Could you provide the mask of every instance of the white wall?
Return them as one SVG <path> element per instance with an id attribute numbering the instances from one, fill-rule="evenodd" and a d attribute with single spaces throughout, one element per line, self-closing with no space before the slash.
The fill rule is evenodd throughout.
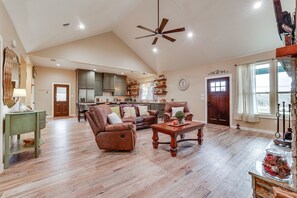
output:
<path id="1" fill-rule="evenodd" d="M 35 52 L 29 53 L 35 56 L 51 58 L 59 59 L 81 63 L 115 68 L 150 73 L 154 73 L 154 71 L 139 58 L 119 37 L 112 32 L 107 33 L 103 34 L 76 41 L 69 43 L 46 49 Z"/>
<path id="2" fill-rule="evenodd" d="M 190 109 L 193 112 L 195 120 L 205 121 L 206 111 L 206 103 L 207 97 L 205 94 L 206 87 L 205 79 L 212 76 L 208 75 L 210 72 L 218 70 L 227 70 L 232 77 L 232 82 L 230 82 L 233 90 L 232 97 L 232 104 L 230 104 L 234 112 L 235 104 L 235 91 L 236 69 L 235 64 L 239 65 L 240 64 L 275 58 L 275 51 L 265 52 L 253 55 L 219 63 L 208 65 L 193 65 L 193 67 L 188 69 L 182 69 L 174 71 L 166 72 L 164 73 L 167 80 L 167 86 L 168 94 L 166 98 L 168 102 L 172 97 L 177 101 L 188 101 Z M 267 132 L 276 130 L 275 127 L 275 119 L 261 118 L 261 121 L 258 123 L 252 123 L 233 121 L 233 124 L 239 123 L 243 127 L 247 127 L 253 129 L 261 129 L 258 131 Z M 185 77 L 189 79 L 190 84 L 189 88 L 185 91 L 179 91 L 177 84 L 181 77 Z"/>
<path id="3" fill-rule="evenodd" d="M 37 75 L 34 81 L 34 85 L 35 89 L 34 92 L 35 109 L 40 110 L 46 110 L 47 114 L 47 116 L 53 116 L 53 84 L 69 84 L 70 86 L 70 93 L 69 97 L 70 101 L 69 111 L 69 115 L 74 115 L 76 110 L 75 104 L 76 100 L 76 72 L 73 70 L 68 70 L 43 67 L 38 67 L 37 65 L 36 70 Z"/>
<path id="4" fill-rule="evenodd" d="M 1 66 L 2 69 L 3 58 L 2 60 L 3 50 L 6 47 L 11 47 L 11 44 L 12 40 L 15 40 L 17 44 L 16 48 L 13 49 L 18 56 L 22 56 L 26 60 L 27 58 L 26 53 L 22 44 L 14 27 L 12 22 L 9 17 L 3 4 L 1 0 L 0 3 L 0 35 L 2 36 L 3 42 L 3 46 L 2 50 L 0 45 L 1 52 L 0 56 Z M 3 150 L 4 146 L 3 137 L 3 125 L 2 127 L 3 114 L 5 114 L 5 110 L 7 111 L 8 108 L 4 106 L 3 102 L 2 87 L 2 70 L 1 68 L 0 78 L 1 96 L 0 101 L 1 99 L 0 105 L 1 103 L 0 118 L 0 161 L 1 159 L 0 166 L 0 174 L 3 170 Z"/>

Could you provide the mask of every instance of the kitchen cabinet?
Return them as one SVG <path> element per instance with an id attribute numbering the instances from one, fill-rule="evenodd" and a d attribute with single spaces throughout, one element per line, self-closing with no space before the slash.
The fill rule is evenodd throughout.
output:
<path id="1" fill-rule="evenodd" d="M 126 94 L 126 76 L 119 75 L 115 75 L 114 86 L 115 90 L 114 92 L 114 96 L 125 96 Z"/>
<path id="2" fill-rule="evenodd" d="M 95 75 L 95 96 L 102 96 L 103 94 L 103 74 L 98 72 L 96 72 Z"/>
<path id="3" fill-rule="evenodd" d="M 110 92 L 114 92 L 115 90 L 114 84 L 115 78 L 115 74 L 105 73 L 103 75 L 103 91 Z"/>
<path id="4" fill-rule="evenodd" d="M 165 106 L 165 103 L 151 103 L 150 106 L 151 110 L 158 110 L 159 112 L 158 116 L 159 118 L 163 118 Z"/>
<path id="5" fill-rule="evenodd" d="M 78 82 L 77 82 L 79 90 L 80 89 L 94 89 L 95 87 L 95 73 L 94 71 L 84 70 L 77 70 L 77 78 Z"/>

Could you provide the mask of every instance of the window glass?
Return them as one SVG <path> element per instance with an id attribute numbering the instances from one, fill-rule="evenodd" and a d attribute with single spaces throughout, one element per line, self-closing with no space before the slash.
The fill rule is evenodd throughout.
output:
<path id="1" fill-rule="evenodd" d="M 67 93 L 67 88 L 65 87 L 57 87 L 56 98 L 57 101 L 64 101 L 68 100 L 65 98 L 67 98 L 67 94 L 66 91 Z"/>
<path id="2" fill-rule="evenodd" d="M 152 101 L 154 98 L 154 83 L 152 82 L 144 82 L 146 83 L 141 83 L 140 86 L 140 98 L 141 100 L 145 100 Z"/>
<path id="3" fill-rule="evenodd" d="M 263 64 L 255 66 L 256 82 L 256 95 L 257 109 L 258 113 L 263 114 L 271 113 L 270 112 L 270 68 L 270 64 Z"/>
<path id="4" fill-rule="evenodd" d="M 284 69 L 279 62 L 277 67 L 278 75 L 278 96 L 278 102 L 280 105 L 280 109 L 282 112 L 283 106 L 283 102 L 285 102 L 285 107 L 287 111 L 288 109 L 288 104 L 292 103 L 291 102 L 291 86 L 292 80 Z"/>

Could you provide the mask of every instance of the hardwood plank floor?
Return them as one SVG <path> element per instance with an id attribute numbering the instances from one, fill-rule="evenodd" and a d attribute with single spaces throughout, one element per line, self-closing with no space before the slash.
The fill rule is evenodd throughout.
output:
<path id="1" fill-rule="evenodd" d="M 35 160 L 33 151 L 15 155 L 11 159 L 10 167 L 0 174 L 0 196 L 5 197 L 123 197 L 193 197 L 197 198 L 208 197 L 218 198 L 225 197 L 235 197 L 242 198 L 252 196 L 251 179 L 247 172 L 251 165 L 264 150 L 268 143 L 272 140 L 273 136 L 249 131 L 240 131 L 223 126 L 213 125 L 206 125 L 204 132 L 204 140 L 201 146 L 194 142 L 181 142 L 178 146 L 178 152 L 175 158 L 171 157 L 169 145 L 160 145 L 157 150 L 153 149 L 152 142 L 152 130 L 148 129 L 137 131 L 138 138 L 135 152 L 107 152 L 98 149 L 88 123 L 83 121 L 79 124 L 75 118 L 57 119 L 48 120 L 47 127 L 42 131 L 41 135 L 45 142 L 41 149 L 40 157 Z M 169 136 L 159 134 L 160 141 L 169 141 Z M 186 134 L 187 138 L 196 138 L 196 132 Z M 34 133 L 23 135 L 23 137 L 32 137 Z"/>

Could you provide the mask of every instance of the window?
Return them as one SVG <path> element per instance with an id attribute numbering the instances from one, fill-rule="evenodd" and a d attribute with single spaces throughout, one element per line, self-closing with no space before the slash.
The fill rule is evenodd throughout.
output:
<path id="1" fill-rule="evenodd" d="M 256 80 L 256 96 L 257 108 L 257 112 L 260 114 L 268 114 L 272 113 L 270 111 L 270 64 L 268 63 L 264 64 L 257 65 L 255 66 Z"/>
<path id="2" fill-rule="evenodd" d="M 222 81 L 218 82 L 211 82 L 211 92 L 221 92 L 226 91 L 226 81 Z"/>
<path id="3" fill-rule="evenodd" d="M 275 115 L 277 108 L 277 104 L 280 104 L 280 109 L 282 112 L 283 102 L 287 105 L 285 107 L 288 111 L 288 106 L 291 102 L 291 84 L 292 80 L 279 62 L 273 61 L 268 62 L 270 63 L 265 62 L 255 65 L 256 92 L 256 96 L 257 110 L 258 114 L 266 114 Z"/>
<path id="4" fill-rule="evenodd" d="M 279 62 L 277 66 L 278 86 L 278 104 L 280 104 L 280 109 L 282 112 L 283 106 L 283 101 L 286 104 L 285 109 L 288 109 L 288 104 L 292 103 L 291 102 L 291 84 L 292 80 L 291 77 L 289 77 L 287 73 L 281 65 Z"/>
<path id="5" fill-rule="evenodd" d="M 140 86 L 140 100 L 144 100 L 153 101 L 154 99 L 154 82 L 144 82 L 146 83 L 141 83 Z"/>

